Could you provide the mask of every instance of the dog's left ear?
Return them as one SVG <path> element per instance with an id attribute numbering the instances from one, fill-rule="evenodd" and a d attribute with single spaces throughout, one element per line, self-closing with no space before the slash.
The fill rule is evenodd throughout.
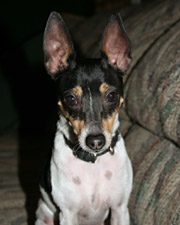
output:
<path id="1" fill-rule="evenodd" d="M 52 12 L 49 17 L 46 26 L 44 34 L 44 40 L 43 44 L 45 59 L 45 66 L 48 72 L 52 77 L 53 78 L 55 78 L 57 73 L 61 72 L 72 66 L 72 64 L 74 64 L 75 53 L 72 41 L 68 30 L 62 18 L 59 13 L 55 12 Z"/>
<path id="2" fill-rule="evenodd" d="M 103 61 L 105 60 L 105 64 L 106 63 L 116 69 L 118 69 L 123 73 L 127 70 L 129 65 L 131 61 L 131 44 L 125 29 L 123 25 L 121 17 L 119 13 L 115 15 L 111 16 L 110 20 L 106 27 L 103 35 L 102 44 L 102 50 L 101 48 Z"/>

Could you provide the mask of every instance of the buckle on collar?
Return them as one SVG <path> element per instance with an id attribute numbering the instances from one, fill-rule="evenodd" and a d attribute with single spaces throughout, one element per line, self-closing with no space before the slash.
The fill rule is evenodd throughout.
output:
<path id="1" fill-rule="evenodd" d="M 109 150 L 111 155 L 114 155 L 114 147 L 113 149 L 111 145 L 109 148 Z"/>

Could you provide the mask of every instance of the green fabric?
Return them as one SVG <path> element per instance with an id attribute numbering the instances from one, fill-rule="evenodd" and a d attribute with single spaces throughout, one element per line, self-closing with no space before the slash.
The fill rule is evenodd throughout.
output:
<path id="1" fill-rule="evenodd" d="M 163 136 L 174 141 L 180 146 L 180 22 L 179 22 L 167 31 L 162 37 L 157 40 L 135 69 L 127 83 L 126 92 L 126 98 L 129 99 L 126 106 L 130 116 L 143 126 L 155 133 Z"/>
<path id="2" fill-rule="evenodd" d="M 180 197 L 180 149 L 169 141 L 161 137 L 157 136 L 137 125 L 134 125 L 125 140 L 128 152 L 132 162 L 134 173 L 134 178 L 133 189 L 129 203 L 130 212 L 131 212 L 132 225 L 162 225 L 160 224 L 169 225 L 180 225 L 180 203 L 179 205 Z"/>

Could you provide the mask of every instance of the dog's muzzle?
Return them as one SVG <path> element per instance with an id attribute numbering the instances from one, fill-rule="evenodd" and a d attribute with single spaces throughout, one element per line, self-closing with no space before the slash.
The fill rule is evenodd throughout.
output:
<path id="1" fill-rule="evenodd" d="M 103 155 L 109 151 L 112 156 L 114 153 L 114 147 L 115 147 L 117 142 L 120 138 L 119 132 L 118 129 L 112 139 L 111 144 L 108 148 L 103 151 L 94 151 L 93 153 L 85 151 L 85 150 L 80 147 L 77 148 L 75 143 L 74 145 L 64 134 L 64 139 L 66 143 L 70 148 L 71 149 L 74 156 L 84 161 L 94 163 L 99 156 Z M 98 140 L 97 139 L 97 137 L 93 139 Z M 92 144 L 95 146 L 96 146 L 96 144 Z M 106 137 L 102 138 L 105 139 L 105 138 Z M 92 141 L 96 142 L 94 140 Z M 98 144 L 99 146 L 101 145 L 99 144 Z M 105 140 L 104 143 L 105 145 Z"/>

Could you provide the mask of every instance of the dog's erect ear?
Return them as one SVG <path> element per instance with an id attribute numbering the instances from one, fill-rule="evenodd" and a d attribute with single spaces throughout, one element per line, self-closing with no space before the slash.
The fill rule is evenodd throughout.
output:
<path id="1" fill-rule="evenodd" d="M 75 56 L 74 48 L 72 42 L 69 32 L 64 22 L 59 13 L 55 12 L 52 12 L 49 17 L 47 23 L 44 34 L 44 40 L 43 45 L 45 57 L 45 65 L 47 70 L 49 74 L 54 75 L 58 73 L 59 72 L 63 71 L 69 67 L 72 63 Z"/>
<path id="2" fill-rule="evenodd" d="M 130 41 L 123 25 L 121 17 L 119 13 L 118 14 L 111 16 L 110 20 L 105 29 L 103 36 L 102 45 L 102 50 L 101 48 L 102 54 L 102 58 L 105 54 L 105 56 L 108 61 L 107 63 L 111 66 L 118 69 L 122 72 L 126 71 L 131 61 L 131 54 L 130 56 L 131 45 Z"/>

